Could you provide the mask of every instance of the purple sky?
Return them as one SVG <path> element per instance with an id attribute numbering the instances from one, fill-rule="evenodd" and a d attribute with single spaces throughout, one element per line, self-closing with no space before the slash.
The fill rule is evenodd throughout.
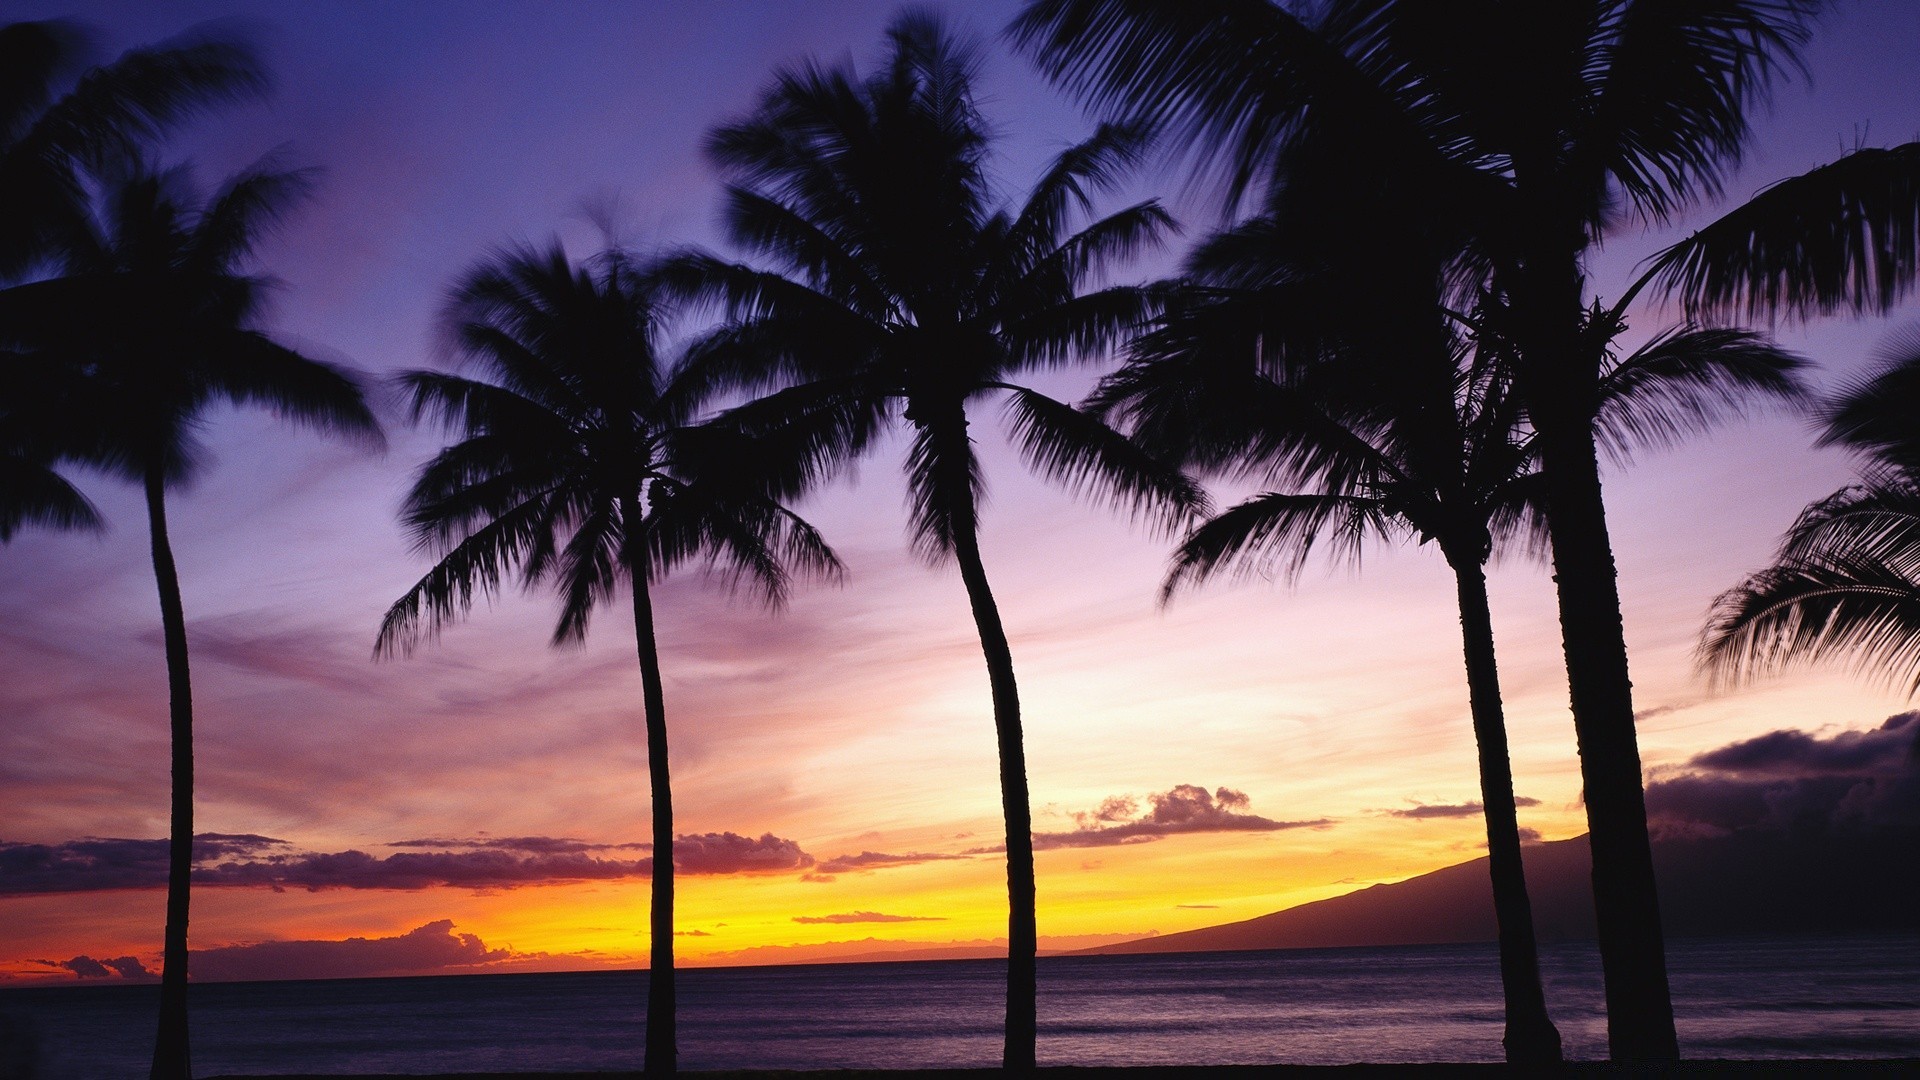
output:
<path id="1" fill-rule="evenodd" d="M 1167 542 L 1023 474 L 1012 454 L 992 448 L 984 548 L 1012 635 L 1027 710 L 1037 830 L 1064 833 L 1111 797 L 1132 796 L 1136 822 L 1193 789 L 1246 795 L 1253 819 L 1308 828 L 1210 827 L 1093 852 L 1056 850 L 1042 860 L 1042 934 L 1123 934 L 1223 922 L 1471 857 L 1478 840 L 1471 816 L 1404 813 L 1477 798 L 1450 580 L 1431 552 L 1370 554 L 1363 574 L 1314 566 L 1295 590 L 1255 581 L 1153 606 Z M 318 196 L 262 254 L 286 284 L 273 324 L 284 336 L 378 376 L 436 362 L 432 319 L 447 283 L 495 244 L 559 233 L 584 254 L 594 242 L 577 209 L 612 190 L 639 245 L 718 244 L 716 179 L 698 151 L 705 130 L 747 108 L 775 66 L 805 57 L 872 59 L 894 3 L 14 3 L 7 19 L 73 15 L 98 26 L 113 51 L 237 15 L 259 36 L 280 86 L 272 101 L 203 118 L 169 146 L 211 181 L 284 144 L 287 162 L 325 167 Z M 394 521 L 402 491 L 441 436 L 392 424 L 386 456 L 368 457 L 246 412 L 208 416 L 216 463 L 171 506 L 194 655 L 203 827 L 288 840 L 305 852 L 372 851 L 409 837 L 568 837 L 615 845 L 644 836 L 646 802 L 630 624 L 613 604 L 580 650 L 549 651 L 550 598 L 508 596 L 407 660 L 374 664 L 369 651 L 381 614 L 425 569 Z M 685 832 L 782 840 L 850 870 L 689 893 L 682 913 L 713 952 L 837 939 L 842 914 L 877 914 L 902 941 L 994 936 L 997 869 L 971 854 L 999 829 L 985 678 L 957 578 L 907 555 L 897 446 L 803 505 L 853 569 L 845 588 L 802 590 L 778 620 L 679 577 L 660 601 L 678 803 Z M 165 696 L 156 607 L 137 492 L 82 476 L 114 528 L 104 540 L 29 534 L 0 553 L 0 841 L 58 844 L 83 837 L 154 838 L 165 833 Z M 1608 487 L 1647 762 L 1655 772 L 1772 730 L 1865 731 L 1904 706 L 1883 688 L 1823 670 L 1713 696 L 1692 670 L 1689 652 L 1710 598 L 1762 562 L 1791 516 L 1849 475 L 1841 456 L 1812 450 L 1805 421 L 1772 416 L 1610 473 Z M 1920 136 L 1920 4 L 1844 4 L 1808 53 L 1812 79 L 1783 86 L 1730 201 L 1863 143 L 1885 146 Z M 197 943 L 285 936 L 399 936 L 442 920 L 554 953 L 639 951 L 630 933 L 565 923 L 560 904 L 444 889 L 403 895 L 279 894 L 207 901 Z M 1541 568 L 1512 559 L 1494 576 L 1494 601 L 1526 824 L 1553 838 L 1584 831 L 1550 587 Z M 1015 191 L 1090 124 L 1017 59 L 992 48 L 981 103 L 1002 134 L 996 172 Z M 140 898 L 122 919 L 43 898 L 5 901 L 47 954 L 143 948 Z M 1914 322 L 1913 304 L 1890 319 L 1780 328 L 1831 387 L 1862 368 L 1889 330 Z M 1639 260 L 1682 233 L 1619 235 L 1591 269 L 1596 291 L 1617 296 Z M 1168 194 L 1192 237 L 1215 223 L 1167 174 L 1148 174 L 1135 189 Z M 980 34 L 996 34 L 1015 3 L 934 4 Z M 1144 278 L 1172 267 L 1178 248 L 1131 271 Z M 1077 373 L 1047 383 L 1069 397 L 1091 382 Z M 1640 311 L 1635 336 L 1660 328 L 1660 312 Z M 617 897 L 632 929 L 639 891 Z"/>

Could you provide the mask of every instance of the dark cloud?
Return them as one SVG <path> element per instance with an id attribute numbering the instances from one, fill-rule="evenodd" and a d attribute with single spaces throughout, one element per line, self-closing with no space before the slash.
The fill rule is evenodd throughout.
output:
<path id="1" fill-rule="evenodd" d="M 46 967 L 70 971 L 81 979 L 118 977 L 128 980 L 150 980 L 158 977 L 138 959 L 130 956 L 96 960 L 84 954 L 65 961 L 37 959 L 29 962 Z"/>
<path id="2" fill-rule="evenodd" d="M 1823 739 L 1798 730 L 1779 730 L 1698 755 L 1688 764 L 1695 769 L 1750 779 L 1798 779 L 1819 776 L 1853 777 L 1862 775 L 1908 773 L 1913 769 L 1920 723 L 1920 710 L 1890 716 L 1879 728 L 1867 731 L 1848 731 Z"/>
<path id="3" fill-rule="evenodd" d="M 1220 905 L 1210 904 L 1176 904 L 1175 909 L 1198 910 L 1217 910 Z"/>
<path id="4" fill-rule="evenodd" d="M 255 942 L 197 951 L 192 955 L 191 968 L 196 980 L 229 981 L 341 978 L 420 974 L 453 969 L 469 969 L 515 959 L 517 954 L 506 948 L 488 948 L 477 935 L 453 933 L 453 921 L 444 918 L 395 937 Z"/>
<path id="5" fill-rule="evenodd" d="M 614 850 L 651 850 L 652 844 L 643 842 L 607 843 L 590 843 L 573 838 L 534 836 L 519 837 L 481 838 L 430 838 L 390 841 L 384 846 L 399 848 L 421 848 L 445 850 L 458 848 L 503 850 L 539 854 L 559 854 Z"/>
<path id="6" fill-rule="evenodd" d="M 1127 797 L 1107 798 L 1097 810 L 1073 815 L 1080 827 L 1068 832 L 1033 834 L 1035 850 L 1108 846 L 1152 841 L 1173 834 L 1281 830 L 1306 827 L 1319 828 L 1333 824 L 1332 820 L 1278 821 L 1248 813 L 1251 801 L 1245 793 L 1222 787 L 1211 793 L 1197 785 L 1178 785 L 1166 792 L 1147 796 L 1151 809 L 1142 817 L 1125 821 L 1125 814 L 1137 811 L 1137 804 Z"/>
<path id="7" fill-rule="evenodd" d="M 1418 804 L 1408 809 L 1393 809 L 1385 812 L 1392 816 L 1415 819 L 1472 817 L 1481 815 L 1484 808 L 1480 801 L 1468 801 L 1457 804 Z M 1516 807 L 1529 807 L 1539 805 L 1539 799 L 1517 796 L 1514 800 Z"/>
<path id="8" fill-rule="evenodd" d="M 1700 754 L 1688 762 L 1684 772 L 1654 781 L 1645 787 L 1649 821 L 1657 835 L 1676 838 L 1724 835 L 1748 831 L 1777 831 L 1805 837 L 1841 832 L 1860 833 L 1920 827 L 1920 712 L 1893 715 L 1878 728 L 1823 737 L 1796 730 L 1779 730 Z"/>
<path id="9" fill-rule="evenodd" d="M 195 870 L 195 882 L 218 886 L 251 886 L 314 891 L 339 888 L 358 889 L 418 890 L 437 887 L 506 888 L 527 885 L 644 877 L 650 874 L 652 859 L 601 859 L 582 853 L 529 854 L 499 849 L 401 852 L 383 857 L 356 850 L 281 856 L 256 861 L 223 863 Z"/>
<path id="10" fill-rule="evenodd" d="M 728 832 L 678 836 L 675 841 L 674 864 L 678 871 L 688 874 L 762 873 L 805 869 L 814 866 L 816 860 L 800 848 L 797 842 L 767 833 L 755 839 Z"/>
<path id="11" fill-rule="evenodd" d="M 168 840 L 90 837 L 54 845 L 0 842 L 0 895 L 163 887 L 166 880 L 169 850 Z M 270 856 L 289 842 L 250 834 L 197 834 L 193 847 L 196 864 L 220 859 L 244 859 Z"/>
<path id="12" fill-rule="evenodd" d="M 836 924 L 921 922 L 926 921 L 947 921 L 943 917 L 897 915 L 866 911 L 821 916 L 795 916 L 793 922 L 805 924 Z"/>
<path id="13" fill-rule="evenodd" d="M 196 839 L 195 885 L 309 890 L 342 889 L 420 890 L 437 887 L 494 888 L 645 877 L 651 874 L 652 858 L 625 859 L 596 857 L 591 851 L 645 849 L 646 844 L 588 844 L 563 838 L 521 837 L 447 843 L 462 850 L 400 851 L 383 857 L 357 850 L 327 853 L 297 852 L 285 841 L 249 835 L 205 834 Z M 90 838 L 57 845 L 0 843 L 0 895 L 13 895 L 165 887 L 167 841 Z M 756 839 L 731 833 L 704 833 L 676 838 L 675 867 L 685 875 L 776 873 L 810 868 L 815 861 L 794 841 L 766 834 Z M 392 846 L 440 846 L 433 841 L 418 840 Z"/>
<path id="14" fill-rule="evenodd" d="M 962 860 L 970 857 L 966 855 L 915 852 L 903 853 L 884 853 L 869 851 L 863 851 L 857 854 L 838 855 L 819 863 L 816 869 L 816 874 L 833 874 L 883 869 L 939 861 Z"/>

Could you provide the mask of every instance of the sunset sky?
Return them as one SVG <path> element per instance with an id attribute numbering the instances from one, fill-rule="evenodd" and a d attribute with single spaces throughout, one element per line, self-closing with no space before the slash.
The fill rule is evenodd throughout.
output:
<path id="1" fill-rule="evenodd" d="M 619 603 L 599 612 L 583 649 L 551 650 L 552 597 L 509 593 L 406 659 L 374 661 L 380 616 L 428 567 L 395 520 L 402 492 L 442 435 L 409 428 L 388 398 L 389 450 L 378 456 L 280 425 L 261 411 L 209 413 L 213 465 L 170 505 L 194 665 L 200 830 L 218 834 L 215 882 L 194 891 L 197 977 L 579 968 L 644 963 L 648 801 L 632 622 Z M 988 412 L 976 417 L 991 493 L 981 541 L 1019 672 L 1037 833 L 1041 948 L 1073 947 L 1242 919 L 1476 857 L 1484 845 L 1451 578 L 1435 551 L 1372 549 L 1361 567 L 1312 565 L 1298 583 L 1224 582 L 1155 606 L 1169 540 L 1027 474 Z M 298 3 L 13 1 L 6 20 L 72 15 L 96 27 L 110 53 L 241 14 L 279 82 L 272 100 L 199 118 L 166 146 L 210 183 L 283 145 L 286 163 L 324 168 L 317 196 L 263 252 L 262 265 L 285 281 L 271 325 L 283 338 L 379 378 L 438 362 L 433 319 L 449 282 L 497 244 L 558 234 L 583 255 L 596 241 L 579 208 L 615 192 L 635 245 L 720 244 L 718 180 L 699 150 L 707 129 L 748 109 L 777 66 L 806 58 L 873 60 L 895 2 Z M 682 855 L 677 950 L 685 963 L 748 963 L 989 942 L 1005 933 L 1001 826 L 986 675 L 958 575 L 909 553 L 897 440 L 800 506 L 850 567 L 844 586 L 800 588 L 778 616 L 733 600 L 690 571 L 656 597 Z M 0 980 L 115 978 L 159 968 L 167 798 L 166 688 L 156 597 L 138 491 L 77 473 L 113 527 L 103 538 L 27 533 L 0 552 Z M 1876 727 L 1910 703 L 1896 688 L 1827 668 L 1716 692 L 1693 669 L 1692 648 L 1711 597 L 1762 563 L 1796 511 L 1847 480 L 1844 456 L 1814 449 L 1807 420 L 1773 413 L 1609 471 L 1607 488 L 1648 776 L 1676 776 L 1711 749 L 1785 728 L 1831 738 Z M 1808 56 L 1811 78 L 1784 83 L 1725 205 L 1859 145 L 1890 145 L 1920 137 L 1920 4 L 1857 3 L 1826 20 Z M 1544 568 L 1514 556 L 1491 583 L 1522 825 L 1551 840 L 1586 831 L 1550 582 Z M 1092 129 L 1089 120 L 994 39 L 980 101 L 1001 135 L 994 170 L 1009 196 L 1025 190 L 1047 157 Z M 1913 303 L 1889 319 L 1776 327 L 1830 389 L 1866 368 L 1889 335 L 1920 319 Z M 1681 227 L 1622 231 L 1590 269 L 1595 291 L 1614 297 Z M 1174 173 L 1148 170 L 1130 190 L 1166 197 L 1193 239 L 1220 220 Z M 992 39 L 1017 3 L 939 3 L 956 25 Z M 1179 244 L 1125 272 L 1142 280 L 1173 269 Z M 1070 399 L 1091 386 L 1092 370 L 1045 382 Z M 1643 304 L 1634 341 L 1675 316 Z"/>

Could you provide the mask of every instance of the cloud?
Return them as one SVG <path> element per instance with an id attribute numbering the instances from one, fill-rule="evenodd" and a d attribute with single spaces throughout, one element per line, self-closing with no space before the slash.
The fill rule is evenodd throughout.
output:
<path id="1" fill-rule="evenodd" d="M 300 940 L 255 942 L 197 951 L 191 957 L 191 969 L 196 980 L 221 981 L 341 978 L 415 974 L 495 964 L 514 959 L 519 955 L 507 948 L 488 948 L 477 935 L 453 933 L 454 922 L 443 918 L 394 937 L 376 938 L 353 937 L 342 940 Z"/>
<path id="2" fill-rule="evenodd" d="M 613 843 L 590 843 L 576 839 L 559 837 L 527 836 L 495 838 L 431 838 L 390 841 L 384 846 L 400 848 L 426 848 L 439 849 L 462 848 L 492 849 L 541 854 L 551 854 L 614 850 L 651 850 L 652 844 L 641 842 Z"/>
<path id="3" fill-rule="evenodd" d="M 893 854 L 868 851 L 861 853 L 835 856 L 819 863 L 816 869 L 816 874 L 833 874 L 877 870 L 940 861 L 963 860 L 969 859 L 970 855 L 914 852 Z"/>
<path id="4" fill-rule="evenodd" d="M 1222 787 L 1211 793 L 1197 785 L 1184 784 L 1146 798 L 1152 808 L 1139 818 L 1125 821 L 1126 815 L 1136 812 L 1138 804 L 1126 796 L 1108 798 L 1095 810 L 1073 815 L 1079 827 L 1067 832 L 1033 834 L 1035 850 L 1110 846 L 1151 841 L 1174 834 L 1286 830 L 1296 828 L 1322 828 L 1333 824 L 1332 819 L 1278 821 L 1249 813 L 1250 799 L 1245 793 Z"/>
<path id="5" fill-rule="evenodd" d="M 1847 731 L 1824 737 L 1793 729 L 1778 730 L 1697 755 L 1679 772 L 1646 785 L 1649 824 L 1658 835 L 1675 837 L 1720 835 L 1755 830 L 1783 832 L 1805 837 L 1843 831 L 1858 833 L 1920 827 L 1920 715 L 1918 711 L 1890 716 L 1880 727 L 1865 731 Z"/>
<path id="6" fill-rule="evenodd" d="M 408 840 L 393 847 L 464 846 L 462 850 L 404 850 L 382 857 L 362 851 L 298 852 L 286 841 L 244 834 L 203 834 L 196 838 L 194 881 L 197 886 L 259 887 L 278 890 L 375 889 L 410 891 L 440 887 L 495 888 L 648 877 L 653 859 L 600 858 L 593 851 L 646 849 L 644 843 L 590 844 L 564 838 L 518 837 L 468 841 Z M 113 838 L 89 838 L 53 845 L 0 842 L 0 896 L 165 887 L 168 841 Z M 677 837 L 674 862 L 682 875 L 711 875 L 774 873 L 808 869 L 815 861 L 796 842 L 767 833 L 755 839 L 725 831 Z"/>
<path id="7" fill-rule="evenodd" d="M 129 980 L 149 980 L 159 977 L 136 958 L 129 956 L 97 960 L 84 954 L 65 961 L 57 961 L 40 959 L 30 960 L 33 964 L 70 971 L 81 979 L 118 977 Z"/>
<path id="8" fill-rule="evenodd" d="M 1417 804 L 1407 809 L 1392 809 L 1385 812 L 1391 816 L 1414 819 L 1471 817 L 1481 815 L 1485 807 L 1478 800 L 1454 804 Z M 1539 805 L 1539 799 L 1517 796 L 1514 800 L 1516 807 L 1529 807 Z"/>
<path id="9" fill-rule="evenodd" d="M 676 838 L 674 852 L 675 868 L 683 874 L 704 874 L 761 873 L 805 869 L 815 865 L 815 859 L 800 848 L 797 842 L 767 833 L 755 839 L 728 832 L 680 836 Z"/>
<path id="10" fill-rule="evenodd" d="M 1920 710 L 1890 716 L 1879 728 L 1866 731 L 1846 731 L 1825 739 L 1797 730 L 1779 730 L 1698 755 L 1688 763 L 1693 768 L 1752 779 L 1794 779 L 1818 776 L 1850 776 L 1911 772 L 1916 751 L 1920 749 Z"/>
<path id="11" fill-rule="evenodd" d="M 0 842 L 0 895 L 163 887 L 166 880 L 170 843 L 164 839 L 142 839 L 90 837 L 54 845 Z M 252 858 L 268 856 L 289 842 L 251 834 L 201 833 L 194 838 L 193 853 L 196 864 L 223 858 Z"/>
<path id="12" fill-rule="evenodd" d="M 849 913 L 820 916 L 795 916 L 793 922 L 807 924 L 899 923 L 903 922 L 946 921 L 945 917 L 912 916 L 887 914 L 868 911 L 858 911 Z"/>
<path id="13" fill-rule="evenodd" d="M 1175 909 L 1194 910 L 1217 910 L 1220 905 L 1212 904 L 1175 904 Z"/>

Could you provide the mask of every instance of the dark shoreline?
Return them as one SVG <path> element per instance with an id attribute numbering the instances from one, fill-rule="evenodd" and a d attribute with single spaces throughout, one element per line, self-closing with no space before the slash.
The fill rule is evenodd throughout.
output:
<path id="1" fill-rule="evenodd" d="M 1041 1067 L 1029 1074 L 1068 1080 L 1152 1080 L 1180 1077 L 1242 1078 L 1284 1076 L 1344 1080 L 1348 1078 L 1559 1076 L 1590 1078 L 1615 1077 L 1755 1077 L 1825 1075 L 1864 1077 L 1920 1075 L 1920 1058 L 1887 1059 L 1696 1060 L 1660 1065 L 1617 1064 L 1609 1062 L 1573 1062 L 1552 1068 L 1511 1066 L 1495 1063 L 1405 1063 L 1399 1064 L 1082 1067 L 1076 1066 Z M 684 1076 L 723 1080 L 978 1080 L 1006 1075 L 1004 1070 L 992 1068 L 951 1069 L 815 1070 L 734 1070 L 682 1072 Z M 276 1074 L 272 1076 L 224 1075 L 207 1080 L 640 1080 L 646 1075 L 640 1071 L 577 1072 L 502 1072 L 429 1074 Z"/>

